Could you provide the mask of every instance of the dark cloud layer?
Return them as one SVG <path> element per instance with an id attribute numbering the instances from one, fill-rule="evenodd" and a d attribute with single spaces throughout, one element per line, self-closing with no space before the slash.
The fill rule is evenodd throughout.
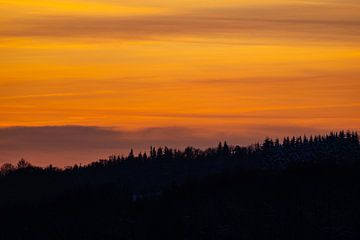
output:
<path id="1" fill-rule="evenodd" d="M 285 6 L 269 7 L 222 9 L 206 9 L 194 10 L 190 12 L 172 15 L 125 17 L 93 16 L 32 16 L 12 22 L 13 27 L 0 30 L 1 36 L 40 37 L 79 37 L 102 38 L 149 39 L 156 39 L 166 36 L 200 36 L 215 37 L 254 38 L 268 38 L 297 39 L 313 41 L 320 40 L 332 41 L 337 40 L 354 42 L 360 39 L 360 14 L 358 14 L 359 6 L 347 5 L 342 6 L 334 5 L 293 4 Z"/>
<path id="2" fill-rule="evenodd" d="M 72 165 L 76 163 L 86 163 L 115 154 L 127 154 L 130 148 L 140 151 L 148 150 L 150 146 L 165 146 L 183 148 L 187 146 L 193 146 L 203 148 L 216 145 L 218 141 L 228 140 L 230 143 L 235 144 L 247 145 L 261 140 L 266 136 L 278 137 L 288 135 L 319 133 L 317 129 L 294 126 L 276 126 L 255 125 L 251 126 L 244 126 L 243 130 L 240 129 L 228 130 L 217 129 L 212 132 L 205 131 L 200 129 L 195 129 L 180 127 L 149 128 L 136 131 L 121 131 L 111 128 L 76 126 L 55 126 L 33 127 L 16 127 L 0 128 L 0 163 L 9 162 L 15 162 L 23 157 L 36 164 L 43 165 L 53 164 L 59 166 Z"/>
<path id="3" fill-rule="evenodd" d="M 149 128 L 138 131 L 122 131 L 110 128 L 98 127 L 76 126 L 45 126 L 43 127 L 18 127 L 0 128 L 0 150 L 18 150 L 59 151 L 75 151 L 93 149 L 129 149 L 132 147 L 141 147 L 148 144 L 164 144 L 166 143 L 182 145 L 182 141 L 186 140 L 191 136 L 194 140 L 198 140 L 189 129 L 173 127 L 165 128 Z"/>
<path id="4" fill-rule="evenodd" d="M 52 164 L 61 166 L 68 165 L 72 165 L 80 162 L 84 163 L 94 161 L 101 157 L 103 158 L 113 154 L 127 154 L 130 148 L 137 150 L 148 150 L 150 146 L 157 146 L 164 145 L 181 147 L 198 143 L 205 144 L 210 144 L 208 140 L 192 132 L 191 129 L 175 127 L 159 128 L 149 128 L 137 131 L 120 131 L 112 128 L 75 126 L 46 126 L 42 127 L 16 127 L 0 128 L 0 163 L 7 162 L 14 162 L 23 157 L 37 164 L 43 165 Z"/>

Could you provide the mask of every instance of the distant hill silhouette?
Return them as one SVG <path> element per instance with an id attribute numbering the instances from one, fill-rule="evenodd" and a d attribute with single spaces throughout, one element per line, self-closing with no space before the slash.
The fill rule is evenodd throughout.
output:
<path id="1" fill-rule="evenodd" d="M 263 143 L 246 147 L 230 146 L 225 142 L 216 147 L 204 150 L 188 147 L 182 151 L 165 147 L 156 148 L 151 147 L 149 152 L 135 156 L 132 149 L 127 157 L 115 156 L 83 166 L 74 166 L 61 169 L 51 166 L 44 168 L 33 166 L 23 158 L 16 166 L 5 164 L 1 167 L 0 186 L 1 191 L 0 204 L 0 239 L 204 239 L 360 239 L 359 225 L 360 221 L 360 146 L 358 133 L 340 131 L 321 136 L 288 137 L 282 140 L 266 138 Z"/>

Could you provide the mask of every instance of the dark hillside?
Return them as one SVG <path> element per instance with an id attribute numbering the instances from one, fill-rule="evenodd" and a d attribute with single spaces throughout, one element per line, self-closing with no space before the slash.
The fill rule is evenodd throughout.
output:
<path id="1" fill-rule="evenodd" d="M 1 192 L 0 205 L 0 239 L 146 239 L 360 239 L 360 148 L 358 134 L 340 132 L 323 136 L 295 138 L 285 138 L 281 144 L 278 140 L 265 139 L 264 143 L 248 147 L 232 146 L 222 143 L 216 148 L 201 150 L 189 147 L 183 151 L 165 148 L 151 148 L 149 155 L 141 154 L 135 157 L 132 150 L 128 157 L 115 156 L 84 166 L 76 166 L 65 169 L 35 167 L 25 161 L 20 161 L 18 166 L 4 165 L 1 170 L 0 185 Z"/>

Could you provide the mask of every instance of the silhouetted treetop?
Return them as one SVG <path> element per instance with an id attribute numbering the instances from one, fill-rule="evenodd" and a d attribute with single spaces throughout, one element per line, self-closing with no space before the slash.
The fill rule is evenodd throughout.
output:
<path id="1" fill-rule="evenodd" d="M 270 169 L 283 169 L 291 165 L 307 162 L 327 164 L 342 164 L 353 163 L 360 160 L 360 148 L 358 132 L 344 131 L 338 132 L 331 132 L 325 135 L 289 137 L 285 137 L 281 143 L 279 139 L 266 138 L 262 144 L 257 143 L 250 146 L 245 147 L 237 145 L 235 146 L 230 145 L 226 142 L 220 142 L 216 148 L 209 148 L 204 150 L 188 147 L 182 151 L 166 147 L 150 147 L 149 156 L 145 153 L 139 153 L 136 157 L 132 148 L 127 157 L 114 155 L 107 159 L 103 159 L 83 166 L 75 166 L 66 168 L 62 171 L 86 171 L 86 169 L 113 168 L 128 168 L 132 162 L 136 161 L 138 166 L 142 165 L 148 167 L 154 162 L 158 164 L 166 164 L 167 167 L 178 167 L 185 164 L 189 167 L 200 168 L 200 164 L 204 169 L 208 169 L 207 165 L 217 163 L 218 169 L 223 169 L 229 167 L 236 167 Z M 31 164 L 22 158 L 15 167 L 10 164 L 4 164 L 1 168 L 2 176 L 17 170 L 33 168 Z M 54 168 L 52 166 L 46 170 Z M 190 162 L 183 160 L 191 160 Z"/>

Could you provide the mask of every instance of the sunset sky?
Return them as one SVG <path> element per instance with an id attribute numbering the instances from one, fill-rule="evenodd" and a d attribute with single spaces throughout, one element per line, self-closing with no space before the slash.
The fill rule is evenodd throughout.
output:
<path id="1" fill-rule="evenodd" d="M 113 153 L 119 154 L 126 153 L 132 147 L 137 150 L 146 150 L 151 146 L 168 145 L 174 147 L 193 145 L 199 147 L 213 146 L 219 141 L 227 140 L 232 144 L 249 144 L 267 137 L 279 137 L 287 135 L 317 134 L 340 129 L 360 130 L 360 0 L 322 0 L 305 1 L 283 0 L 166 0 L 0 0 L 0 163 L 17 161 L 22 157 L 38 165 L 52 164 L 61 166 L 90 162 Z"/>

